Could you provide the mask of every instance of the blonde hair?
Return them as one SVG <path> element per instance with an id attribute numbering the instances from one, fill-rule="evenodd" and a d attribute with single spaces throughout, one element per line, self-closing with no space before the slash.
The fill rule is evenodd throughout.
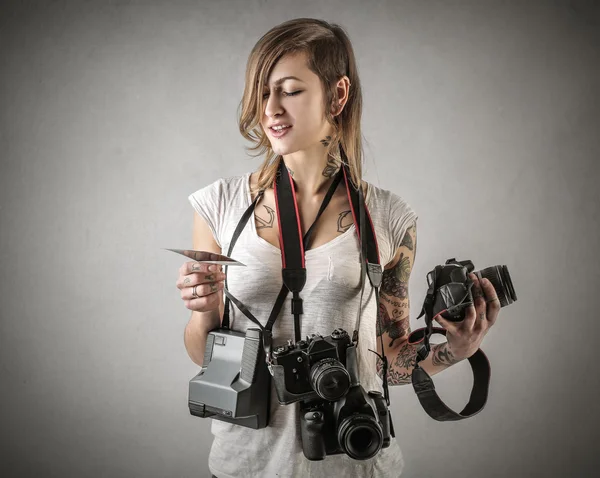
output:
<path id="1" fill-rule="evenodd" d="M 271 187 L 277 171 L 279 157 L 272 149 L 268 138 L 261 127 L 261 121 L 264 110 L 264 101 L 262 93 L 273 67 L 285 54 L 306 53 L 308 58 L 308 68 L 320 78 L 324 94 L 324 108 L 326 120 L 333 128 L 334 132 L 327 148 L 327 155 L 335 159 L 337 164 L 341 162 L 340 151 L 340 144 L 347 157 L 351 178 L 355 185 L 362 184 L 362 164 L 363 158 L 361 124 L 362 106 L 362 92 L 352 45 L 346 33 L 339 25 L 312 18 L 298 18 L 283 23 L 273 28 L 260 38 L 250 53 L 246 68 L 244 93 L 240 103 L 239 128 L 241 135 L 255 145 L 245 148 L 249 151 L 259 151 L 253 157 L 266 155 L 259 170 L 258 181 L 255 190 L 263 190 Z M 350 79 L 349 97 L 342 112 L 334 117 L 331 111 L 331 107 L 337 99 L 336 83 L 345 75 Z"/>

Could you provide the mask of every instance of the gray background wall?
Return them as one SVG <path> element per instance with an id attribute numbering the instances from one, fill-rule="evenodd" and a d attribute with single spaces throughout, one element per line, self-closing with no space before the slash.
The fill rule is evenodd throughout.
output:
<path id="1" fill-rule="evenodd" d="M 192 210 L 186 195 L 220 177 L 245 173 L 259 164 L 247 156 L 235 122 L 246 60 L 252 46 L 267 29 L 292 17 L 311 16 L 342 24 L 353 40 L 363 85 L 367 180 L 403 196 L 419 213 L 419 251 L 411 282 L 413 329 L 425 295 L 427 272 L 450 257 L 473 260 L 477 268 L 507 264 L 520 300 L 505 309 L 483 343 L 493 371 L 489 403 L 481 414 L 459 423 L 437 423 L 423 412 L 410 385 L 391 389 L 396 432 L 407 463 L 405 477 L 589 477 L 598 465 L 598 312 L 595 303 L 598 285 L 600 109 L 600 15 L 596 1 L 504 1 L 300 2 L 278 1 L 166 2 L 142 1 L 80 2 L 11 2 L 0 9 L 0 135 L 1 425 L 1 476 L 206 477 L 211 422 L 188 415 L 187 383 L 198 370 L 185 353 L 182 335 L 189 316 L 174 284 L 183 259 L 160 248 L 191 247 Z M 468 363 L 462 363 L 435 377 L 438 390 L 451 407 L 462 409 L 473 381 Z"/>

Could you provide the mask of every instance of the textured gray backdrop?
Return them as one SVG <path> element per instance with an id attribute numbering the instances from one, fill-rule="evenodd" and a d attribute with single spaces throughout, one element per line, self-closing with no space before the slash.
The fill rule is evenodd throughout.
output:
<path id="1" fill-rule="evenodd" d="M 14 477 L 206 477 L 211 422 L 187 414 L 187 383 L 197 370 L 183 347 L 183 329 L 190 315 L 174 285 L 182 258 L 160 248 L 190 248 L 193 211 L 186 195 L 222 176 L 242 174 L 259 164 L 247 156 L 235 122 L 246 60 L 253 44 L 271 27 L 293 17 L 309 16 L 343 24 L 353 41 L 364 87 L 367 180 L 403 196 L 419 214 L 419 251 L 411 282 L 413 329 L 426 291 L 426 272 L 451 257 L 473 260 L 477 269 L 505 263 L 510 269 L 519 300 L 504 310 L 482 345 L 493 366 L 489 405 L 476 417 L 457 423 L 437 423 L 423 412 L 410 385 L 391 389 L 396 432 L 407 462 L 405 477 L 589 477 L 598 465 L 598 286 L 600 114 L 600 14 L 595 1 L 385 1 L 237 1 L 214 2 L 100 1 L 13 2 L 0 10 L 0 134 L 1 422 L 0 475 Z M 472 380 L 469 366 L 464 362 L 434 378 L 441 396 L 459 410 L 468 398 Z"/>

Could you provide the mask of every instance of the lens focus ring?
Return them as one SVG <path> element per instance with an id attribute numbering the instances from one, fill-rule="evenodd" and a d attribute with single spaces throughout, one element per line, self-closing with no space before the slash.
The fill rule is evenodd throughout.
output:
<path id="1" fill-rule="evenodd" d="M 372 417 L 358 413 L 356 413 L 343 420 L 338 429 L 338 439 L 341 447 L 347 455 L 354 459 L 361 460 L 372 458 L 382 449 L 383 443 L 383 435 L 381 427 L 377 421 Z"/>
<path id="2" fill-rule="evenodd" d="M 311 386 L 319 396 L 325 400 L 332 401 L 338 400 L 346 394 L 350 386 L 350 377 L 348 372 L 342 364 L 337 359 L 331 358 L 327 358 L 321 360 L 313 365 L 310 372 L 309 378 Z"/>

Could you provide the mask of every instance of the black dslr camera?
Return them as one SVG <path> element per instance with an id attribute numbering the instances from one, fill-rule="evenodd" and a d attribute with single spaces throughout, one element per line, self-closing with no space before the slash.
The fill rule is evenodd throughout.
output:
<path id="1" fill-rule="evenodd" d="M 391 419 L 384 396 L 376 391 L 366 392 L 359 382 L 356 349 L 345 329 L 337 328 L 327 338 L 314 334 L 294 344 L 289 343 L 274 349 L 270 366 L 279 402 L 286 405 L 300 400 L 300 424 L 304 456 L 310 460 L 323 460 L 326 455 L 345 453 L 352 458 L 359 460 L 371 458 L 390 444 Z"/>
<path id="2" fill-rule="evenodd" d="M 427 357 L 431 349 L 430 338 L 432 334 L 446 335 L 446 329 L 432 326 L 433 320 L 439 316 L 453 322 L 463 321 L 467 310 L 474 302 L 472 291 L 474 281 L 467 275 L 472 272 L 481 280 L 486 277 L 495 289 L 500 306 L 504 307 L 516 301 L 517 297 L 508 268 L 504 265 L 491 266 L 475 272 L 471 260 L 457 261 L 452 257 L 443 265 L 439 265 L 427 274 L 428 290 L 419 318 L 425 316 L 426 327 L 415 330 L 408 336 L 408 344 L 416 347 L 417 356 L 411 379 L 413 387 L 424 410 L 434 419 L 440 421 L 457 421 L 474 416 L 484 408 L 487 400 L 491 371 L 489 361 L 480 348 L 468 358 L 474 376 L 473 386 L 468 403 L 459 414 L 448 407 L 439 397 L 432 380 L 428 373 L 418 364 Z"/>
<path id="3" fill-rule="evenodd" d="M 310 460 L 322 460 L 328 455 L 344 453 L 355 460 L 365 460 L 373 457 L 383 448 L 390 446 L 390 437 L 393 433 L 393 426 L 385 398 L 377 391 L 366 392 L 359 382 L 355 347 L 347 348 L 346 364 L 350 379 L 350 386 L 346 394 L 337 401 L 303 401 L 300 405 L 300 426 L 304 456 Z"/>
<path id="4" fill-rule="evenodd" d="M 447 260 L 445 265 L 438 265 L 428 275 L 429 288 L 427 304 L 431 309 L 431 318 L 443 311 L 441 316 L 450 321 L 457 322 L 464 320 L 466 309 L 474 302 L 471 291 L 473 283 L 467 275 L 472 272 L 480 279 L 486 278 L 491 282 L 497 294 L 501 307 L 508 306 L 518 299 L 507 266 L 503 265 L 490 266 L 474 272 L 474 266 L 471 260 L 457 261 L 453 258 Z"/>

